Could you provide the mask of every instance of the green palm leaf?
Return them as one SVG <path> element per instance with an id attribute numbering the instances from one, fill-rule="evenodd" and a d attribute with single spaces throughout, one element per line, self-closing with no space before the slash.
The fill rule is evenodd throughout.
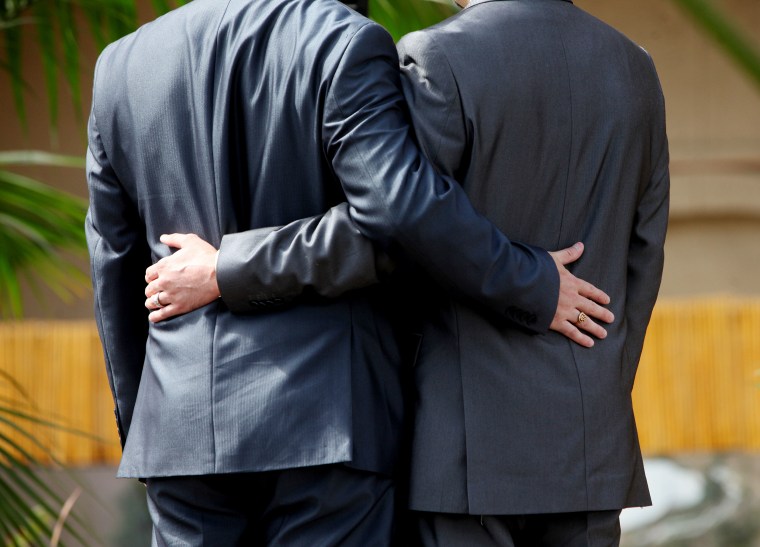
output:
<path id="1" fill-rule="evenodd" d="M 0 32 L 4 35 L 7 57 L 0 62 L 0 69 L 10 75 L 17 115 L 25 123 L 25 112 L 21 66 L 21 37 L 26 27 L 38 26 L 38 38 L 41 48 L 51 119 L 54 130 L 57 118 L 58 102 L 57 75 L 63 75 L 70 91 L 75 111 L 81 113 L 80 79 L 76 19 L 73 15 L 74 9 L 84 14 L 89 22 L 90 32 L 101 50 L 108 43 L 132 31 L 137 27 L 136 0 L 4 0 L 0 5 Z M 693 17 L 696 24 L 711 36 L 730 57 L 760 86 L 760 53 L 714 3 L 709 0 L 672 0 Z M 407 33 L 433 24 L 455 13 L 456 9 L 450 0 L 370 0 L 370 16 L 388 29 L 396 41 Z M 154 9 L 159 15 L 186 2 L 186 0 L 150 0 Z M 62 51 L 56 50 L 58 42 Z"/>
<path id="2" fill-rule="evenodd" d="M 56 53 L 56 42 L 54 22 L 56 17 L 50 7 L 50 3 L 41 2 L 34 6 L 35 22 L 42 59 L 43 70 L 48 101 L 48 107 L 51 123 L 51 128 L 54 132 L 57 127 L 58 113 L 58 65 Z"/>
<path id="3" fill-rule="evenodd" d="M 760 51 L 729 19 L 714 3 L 708 0 L 673 0 L 676 4 L 684 10 L 703 31 L 707 33 L 756 84 L 760 87 Z"/>
<path id="4" fill-rule="evenodd" d="M 369 16 L 374 20 L 384 26 L 397 42 L 405 34 L 437 23 L 457 12 L 457 8 L 449 0 L 408 0 L 404 1 L 392 0 L 369 0 Z"/>
<path id="5" fill-rule="evenodd" d="M 73 15 L 73 6 L 69 1 L 63 0 L 57 0 L 55 6 L 55 12 L 59 24 L 63 54 L 63 62 L 61 65 L 65 78 L 72 96 L 72 102 L 77 120 L 81 121 L 82 117 L 80 75 L 79 49 L 77 41 L 77 26 L 75 23 Z"/>
<path id="6" fill-rule="evenodd" d="M 26 122 L 26 116 L 24 100 L 24 90 L 25 88 L 22 74 L 21 49 L 22 34 L 21 29 L 18 25 L 10 25 L 3 28 L 7 56 L 7 60 L 2 64 L 2 68 L 6 71 L 10 78 L 15 108 L 20 120 L 24 125 Z"/>
<path id="7" fill-rule="evenodd" d="M 83 256 L 86 245 L 83 229 L 86 201 L 70 195 L 7 169 L 8 165 L 41 165 L 82 168 L 84 163 L 82 158 L 50 154 L 34 151 L 0 152 L 0 246 L 4 250 L 0 257 L 0 317 L 20 317 L 23 311 L 20 279 L 23 274 L 33 288 L 38 288 L 41 280 L 64 298 L 80 293 L 86 284 L 86 276 L 71 260 L 72 256 Z"/>
<path id="8" fill-rule="evenodd" d="M 81 120 L 82 102 L 80 56 L 76 12 L 83 13 L 89 23 L 89 29 L 99 48 L 135 30 L 138 25 L 136 2 L 132 0 L 3 0 L 0 4 L 0 31 L 4 36 L 6 58 L 0 62 L 0 70 L 8 74 L 13 92 L 16 111 L 22 124 L 26 125 L 24 94 L 21 63 L 23 34 L 35 29 L 44 72 L 46 92 L 52 132 L 57 128 L 59 101 L 58 79 L 62 76 L 67 84 L 75 114 Z M 154 0 L 154 5 L 158 13 L 162 13 L 174 6 L 166 0 Z"/>
<path id="9" fill-rule="evenodd" d="M 41 440 L 28 432 L 22 423 L 27 422 L 48 427 L 52 431 L 73 431 L 65 425 L 39 418 L 32 407 L 21 405 L 17 402 L 10 406 L 0 405 L 0 425 L 4 425 L 5 429 L 0 428 L 0 545 L 45 545 L 49 543 L 65 500 L 29 467 L 35 461 L 31 454 L 8 433 L 13 432 L 19 437 L 25 439 L 45 454 L 57 466 L 55 457 Z M 71 537 L 81 545 L 91 544 L 88 538 L 94 539 L 92 532 L 79 516 L 74 515 L 63 525 Z M 5 374 L 0 374 L 0 384 L 7 383 L 15 390 L 20 386 Z"/>

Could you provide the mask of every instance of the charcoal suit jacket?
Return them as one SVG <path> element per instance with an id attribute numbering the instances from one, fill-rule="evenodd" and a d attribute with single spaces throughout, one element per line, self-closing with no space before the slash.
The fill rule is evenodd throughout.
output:
<path id="1" fill-rule="evenodd" d="M 581 240 L 587 245 L 582 259 L 571 267 L 574 273 L 610 293 L 615 322 L 607 327 L 608 337 L 587 350 L 556 333 L 538 335 L 514 326 L 481 305 L 452 293 L 424 276 L 407 302 L 408 309 L 421 310 L 421 343 L 415 363 L 414 431 L 411 454 L 410 507 L 424 511 L 481 514 L 524 514 L 616 509 L 650 504 L 630 397 L 646 330 L 660 284 L 668 211 L 669 177 L 663 94 L 650 55 L 624 36 L 565 0 L 475 0 L 462 12 L 440 24 L 405 37 L 398 45 L 404 89 L 417 135 L 426 154 L 441 173 L 459 179 L 475 207 L 512 238 L 546 248 L 560 248 Z M 295 281 L 298 264 L 273 260 L 272 250 L 287 248 L 293 257 L 300 237 L 317 232 L 318 218 L 273 230 L 260 230 L 257 246 L 249 251 L 246 282 L 251 291 L 294 296 L 302 290 Z M 329 261 L 345 265 L 338 280 L 362 277 L 336 243 Z M 337 283 L 311 277 L 301 280 L 310 291 L 338 293 Z M 309 248 L 300 249 L 300 262 L 309 261 Z M 330 217 L 349 215 L 349 209 L 336 209 Z M 465 267 L 453 260 L 450 268 Z"/>
<path id="2" fill-rule="evenodd" d="M 194 0 L 109 46 L 97 60 L 86 169 L 91 202 L 86 223 L 97 319 L 123 447 L 119 476 L 144 477 L 259 471 L 344 462 L 363 469 L 390 473 L 395 462 L 403 410 L 399 372 L 401 354 L 394 329 L 392 295 L 383 285 L 353 291 L 331 301 L 310 300 L 259 315 L 233 314 L 233 310 L 270 306 L 289 298 L 249 291 L 241 303 L 225 298 L 186 315 L 149 325 L 143 296 L 145 268 L 170 252 L 158 239 L 162 233 L 193 232 L 225 250 L 219 260 L 219 283 L 229 292 L 240 284 L 235 268 L 245 262 L 251 230 L 321 214 L 343 201 L 350 203 L 354 224 L 346 231 L 339 215 L 327 214 L 321 225 L 348 256 L 341 265 L 356 262 L 369 270 L 341 279 L 338 269 L 320 263 L 317 240 L 299 239 L 316 257 L 308 269 L 315 277 L 358 289 L 376 282 L 375 249 L 363 243 L 360 233 L 373 238 L 381 246 L 405 247 L 436 280 L 533 331 L 547 331 L 556 305 L 559 279 L 551 257 L 544 250 L 512 243 L 472 207 L 460 186 L 437 173 L 422 156 L 411 134 L 394 45 L 385 30 L 334 0 Z M 285 250 L 277 258 L 301 260 Z M 467 267 L 450 269 L 452 258 Z"/>

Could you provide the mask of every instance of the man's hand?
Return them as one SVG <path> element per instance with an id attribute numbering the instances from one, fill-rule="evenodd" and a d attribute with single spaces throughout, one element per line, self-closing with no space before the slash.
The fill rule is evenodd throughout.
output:
<path id="1" fill-rule="evenodd" d="M 146 299 L 145 305 L 151 312 L 148 317 L 151 322 L 156 322 L 197 309 L 212 302 L 220 296 L 216 275 L 216 267 L 217 249 L 194 234 L 161 235 L 160 241 L 168 246 L 178 250 L 170 256 L 162 259 L 147 269 L 145 279 L 148 284 L 145 291 Z"/>
<path id="2" fill-rule="evenodd" d="M 556 264 L 560 278 L 560 288 L 558 305 L 550 329 L 558 332 L 584 347 L 590 347 L 594 346 L 594 340 L 589 336 L 583 333 L 582 330 L 600 339 L 605 338 L 607 334 L 606 330 L 595 322 L 592 318 L 608 323 L 614 322 L 614 314 L 601 306 L 610 304 L 610 297 L 605 293 L 591 284 L 576 277 L 564 267 L 579 259 L 585 247 L 580 242 L 570 247 L 550 253 Z"/>

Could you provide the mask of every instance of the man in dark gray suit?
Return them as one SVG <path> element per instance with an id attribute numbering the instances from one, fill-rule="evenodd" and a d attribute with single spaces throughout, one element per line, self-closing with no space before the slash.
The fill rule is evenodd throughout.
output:
<path id="1" fill-rule="evenodd" d="M 591 247 L 576 265 L 575 273 L 610 291 L 617 322 L 593 349 L 581 347 L 554 333 L 542 336 L 512 327 L 476 302 L 454 296 L 430 282 L 420 283 L 416 306 L 424 312 L 415 371 L 417 387 L 409 501 L 424 545 L 617 545 L 620 508 L 650 504 L 630 398 L 647 325 L 660 284 L 669 195 L 668 155 L 663 98 L 655 69 L 647 53 L 616 31 L 564 0 L 475 0 L 462 13 L 427 30 L 407 36 L 399 43 L 404 89 L 420 144 L 441 173 L 460 180 L 476 208 L 513 238 L 550 249 L 580 239 Z M 302 245 L 305 234 L 315 234 L 314 219 L 272 231 L 260 230 L 254 246 L 246 251 L 237 281 L 251 293 L 298 294 L 298 270 L 323 246 L 318 239 Z M 341 280 L 360 276 L 339 245 L 332 246 L 333 256 L 319 256 L 320 263 L 343 265 L 330 281 L 301 278 L 310 291 L 335 291 Z"/>
<path id="2" fill-rule="evenodd" d="M 544 250 L 511 242 L 473 208 L 462 189 L 449 178 L 439 176 L 421 155 L 409 132 L 393 42 L 385 31 L 333 0 L 196 0 L 109 46 L 98 59 L 90 121 L 87 173 L 91 201 L 86 226 L 91 258 L 96 313 L 124 451 L 119 476 L 146 478 L 156 544 L 163 545 L 387 545 L 392 530 L 393 484 L 390 477 L 396 461 L 402 420 L 401 349 L 395 331 L 394 293 L 384 284 L 352 292 L 332 301 L 306 301 L 263 315 L 233 315 L 230 310 L 268 307 L 282 298 L 247 290 L 241 303 L 225 299 L 162 323 L 150 324 L 144 307 L 142 278 L 149 265 L 169 253 L 158 237 L 170 231 L 193 232 L 223 250 L 219 258 L 220 281 L 244 262 L 249 230 L 320 214 L 348 198 L 352 219 L 344 206 L 320 219 L 316 237 L 325 229 L 347 258 L 336 268 L 307 265 L 316 280 L 353 287 L 372 285 L 379 265 L 373 247 L 359 236 L 359 230 L 383 245 L 398 244 L 438 280 L 530 332 L 544 332 L 552 325 L 574 337 L 583 336 L 572 324 L 580 310 L 605 320 L 610 315 L 586 296 L 607 303 L 607 295 L 573 276 Z M 172 304 L 172 292 L 152 294 L 149 305 Z M 234 296 L 242 283 L 233 276 L 226 278 Z M 322 253 L 309 240 L 297 240 L 317 255 Z M 341 267 L 360 275 L 335 278 Z"/>
<path id="3" fill-rule="evenodd" d="M 417 134 L 427 156 L 440 170 L 461 180 L 475 207 L 512 238 L 549 248 L 580 239 L 590 248 L 573 272 L 609 292 L 617 321 L 608 328 L 608 336 L 589 351 L 556 335 L 536 336 L 507 327 L 483 311 L 430 290 L 416 375 L 418 390 L 411 469 L 411 508 L 418 511 L 424 544 L 459 545 L 493 544 L 597 546 L 618 544 L 620 508 L 650 504 L 631 403 L 631 393 L 646 329 L 660 285 L 668 212 L 669 178 L 664 102 L 656 71 L 648 53 L 616 31 L 564 0 L 474 1 L 460 15 L 425 31 L 408 36 L 399 47 L 406 93 Z"/>

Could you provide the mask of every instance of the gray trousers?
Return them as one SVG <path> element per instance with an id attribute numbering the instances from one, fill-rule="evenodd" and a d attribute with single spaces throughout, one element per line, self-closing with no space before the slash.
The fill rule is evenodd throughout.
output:
<path id="1" fill-rule="evenodd" d="M 418 535 L 407 544 L 427 547 L 608 547 L 618 547 L 620 540 L 619 510 L 607 511 L 529 515 L 485 516 L 412 512 L 409 529 Z"/>
<path id="2" fill-rule="evenodd" d="M 392 544 L 394 520 L 394 486 L 390 478 L 374 473 L 356 470 L 338 464 L 260 473 L 179 477 L 153 478 L 147 480 L 148 505 L 154 527 L 152 546 L 169 547 L 301 546 L 308 547 L 344 545 L 362 547 L 369 546 L 386 547 Z"/>

